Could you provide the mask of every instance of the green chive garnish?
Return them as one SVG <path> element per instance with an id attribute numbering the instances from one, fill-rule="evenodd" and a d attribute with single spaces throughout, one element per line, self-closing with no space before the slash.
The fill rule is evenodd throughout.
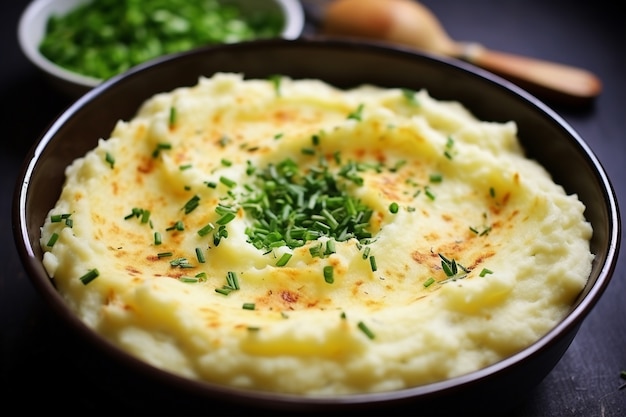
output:
<path id="1" fill-rule="evenodd" d="M 370 256 L 370 264 L 372 272 L 378 271 L 377 270 L 377 265 L 376 263 L 375 256 Z"/>
<path id="2" fill-rule="evenodd" d="M 334 283 L 334 270 L 333 266 L 329 265 L 328 266 L 324 266 L 323 271 L 324 278 L 326 282 L 330 284 Z"/>
<path id="3" fill-rule="evenodd" d="M 54 246 L 54 245 L 57 241 L 59 237 L 60 236 L 56 233 L 53 233 L 50 237 L 47 243 L 47 246 L 50 247 Z"/>
<path id="4" fill-rule="evenodd" d="M 482 277 L 486 276 L 487 274 L 491 274 L 494 273 L 490 270 L 486 268 L 483 268 L 480 273 L 479 276 Z"/>
<path id="5" fill-rule="evenodd" d="M 436 280 L 432 277 L 429 278 L 425 281 L 423 285 L 425 286 L 423 287 L 428 287 L 434 283 L 435 281 Z"/>
<path id="6" fill-rule="evenodd" d="M 359 321 L 357 325 L 358 328 L 370 339 L 374 339 L 375 337 L 374 333 L 370 330 L 364 322 L 360 321 Z"/>
<path id="7" fill-rule="evenodd" d="M 203 236 L 202 237 L 207 235 L 215 229 L 215 226 L 212 224 L 210 223 L 199 229 L 198 232 L 197 232 L 199 236 Z"/>
<path id="8" fill-rule="evenodd" d="M 250 310 L 255 310 L 255 303 L 244 303 L 242 306 L 243 309 Z"/>
<path id="9" fill-rule="evenodd" d="M 175 125 L 177 117 L 177 112 L 175 107 L 171 107 L 169 113 L 169 126 L 171 129 Z"/>
<path id="10" fill-rule="evenodd" d="M 111 154 L 108 152 L 106 152 L 105 157 L 105 161 L 109 164 L 111 168 L 114 168 L 115 160 L 115 159 L 112 154 Z"/>
<path id="11" fill-rule="evenodd" d="M 396 214 L 397 213 L 399 209 L 399 205 L 395 202 L 392 202 L 389 206 L 389 210 L 392 214 Z"/>
<path id="12" fill-rule="evenodd" d="M 276 264 L 276 266 L 281 267 L 286 265 L 290 259 L 291 259 L 292 255 L 291 253 L 284 253 L 279 259 Z"/>
<path id="13" fill-rule="evenodd" d="M 98 269 L 92 269 L 82 276 L 81 275 L 80 280 L 85 286 L 99 276 L 99 272 Z"/>
<path id="14" fill-rule="evenodd" d="M 197 260 L 198 258 L 199 263 L 204 263 L 206 262 L 204 254 L 201 248 L 197 248 L 195 249 Z"/>

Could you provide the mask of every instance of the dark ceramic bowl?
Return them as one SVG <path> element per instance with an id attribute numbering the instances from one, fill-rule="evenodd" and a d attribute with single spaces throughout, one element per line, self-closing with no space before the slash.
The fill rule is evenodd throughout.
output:
<path id="1" fill-rule="evenodd" d="M 235 407 L 270 411 L 361 412 L 385 413 L 400 407 L 428 414 L 439 412 L 501 412 L 517 403 L 550 372 L 565 352 L 581 324 L 607 287 L 617 260 L 620 231 L 619 213 L 613 189 L 600 163 L 579 135 L 556 114 L 535 98 L 501 79 L 466 64 L 401 49 L 346 41 L 301 39 L 256 41 L 197 50 L 149 63 L 104 83 L 87 93 L 62 114 L 41 137 L 26 159 L 16 188 L 13 219 L 15 241 L 25 268 L 42 298 L 63 322 L 96 347 L 103 360 L 119 365 L 125 378 L 137 377 L 156 385 L 155 392 L 176 392 L 175 398 L 185 398 L 185 405 L 210 413 L 217 402 Z M 40 228 L 50 208 L 55 204 L 64 180 L 64 169 L 73 160 L 95 147 L 99 138 L 107 137 L 117 120 L 131 118 L 140 104 L 156 93 L 195 84 L 200 75 L 209 76 L 218 71 L 240 72 L 249 77 L 267 77 L 274 74 L 318 78 L 343 88 L 370 83 L 388 87 L 426 88 L 434 98 L 458 100 L 484 121 L 517 121 L 520 138 L 530 157 L 537 159 L 569 193 L 576 193 L 587 208 L 585 215 L 595 229 L 590 248 L 596 256 L 588 283 L 565 318 L 541 339 L 519 353 L 481 370 L 441 382 L 392 392 L 324 398 L 315 398 L 247 391 L 188 380 L 154 368 L 119 350 L 80 322 L 62 300 L 42 266 L 42 252 L 38 243 Z M 135 401 L 158 401 L 160 396 L 148 393 L 143 400 L 135 390 L 132 394 Z"/>

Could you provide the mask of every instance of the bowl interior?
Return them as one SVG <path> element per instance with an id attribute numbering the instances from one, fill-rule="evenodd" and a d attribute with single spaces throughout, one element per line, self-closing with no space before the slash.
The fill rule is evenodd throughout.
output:
<path id="1" fill-rule="evenodd" d="M 572 129 L 553 112 L 533 97 L 500 79 L 465 64 L 395 48 L 346 41 L 302 40 L 263 40 L 201 49 L 161 59 L 138 67 L 91 90 L 59 117 L 32 150 L 17 184 L 14 207 L 14 227 L 18 250 L 34 284 L 53 308 L 67 319 L 75 321 L 54 289 L 40 261 L 42 253 L 38 243 L 40 228 L 50 208 L 55 204 L 64 180 L 64 169 L 76 158 L 95 147 L 99 138 L 107 137 L 117 120 L 131 118 L 141 103 L 156 93 L 195 84 L 201 75 L 210 76 L 216 72 L 239 72 L 250 78 L 282 74 L 297 78 L 318 78 L 340 87 L 352 87 L 366 82 L 388 87 L 425 88 L 436 99 L 460 101 L 481 119 L 501 122 L 516 120 L 520 139 L 529 156 L 540 162 L 569 193 L 575 193 L 587 207 L 585 215 L 595 229 L 590 248 L 596 256 L 589 282 L 569 315 L 559 326 L 530 348 L 502 362 L 466 377 L 448 381 L 434 387 L 421 387 L 378 397 L 381 402 L 422 396 L 435 396 L 434 391 L 458 391 L 459 387 L 494 378 L 510 371 L 508 382 L 498 380 L 502 396 L 499 401 L 505 401 L 539 382 L 556 363 L 573 337 L 579 325 L 607 285 L 616 262 L 620 230 L 617 205 L 612 188 L 601 166 L 587 146 Z M 534 356 L 544 358 L 524 367 L 518 363 Z M 353 400 L 328 400 L 335 405 L 349 403 Z M 269 401 L 287 401 L 279 396 L 270 396 Z M 199 391 L 203 388 L 197 384 L 193 387 Z"/>

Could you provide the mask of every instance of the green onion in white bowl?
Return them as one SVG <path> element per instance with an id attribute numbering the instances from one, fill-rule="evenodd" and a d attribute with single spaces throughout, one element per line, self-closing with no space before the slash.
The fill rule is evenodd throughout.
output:
<path id="1" fill-rule="evenodd" d="M 183 51 L 206 45 L 237 42 L 253 39 L 278 37 L 293 40 L 301 35 L 304 25 L 304 13 L 299 0 L 153 0 L 34 0 L 27 7 L 21 17 L 18 29 L 18 39 L 24 54 L 64 92 L 72 96 L 80 95 L 107 79 L 143 62 L 164 55 Z"/>

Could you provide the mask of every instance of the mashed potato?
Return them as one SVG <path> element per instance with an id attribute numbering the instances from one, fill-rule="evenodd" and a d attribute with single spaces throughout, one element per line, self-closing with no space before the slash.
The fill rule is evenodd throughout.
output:
<path id="1" fill-rule="evenodd" d="M 149 99 L 131 121 L 119 121 L 110 137 L 66 169 L 67 179 L 61 195 L 41 230 L 45 267 L 68 304 L 87 325 L 123 349 L 157 367 L 188 377 L 241 388 L 309 395 L 334 395 L 402 389 L 461 375 L 495 363 L 536 341 L 564 317 L 586 282 L 593 258 L 588 245 L 593 230 L 583 216 L 584 204 L 555 184 L 541 166 L 525 157 L 516 136 L 516 124 L 479 121 L 458 103 L 433 100 L 428 93 L 366 86 L 343 91 L 317 80 L 293 80 L 286 77 L 247 81 L 239 74 L 224 73 Z"/>

